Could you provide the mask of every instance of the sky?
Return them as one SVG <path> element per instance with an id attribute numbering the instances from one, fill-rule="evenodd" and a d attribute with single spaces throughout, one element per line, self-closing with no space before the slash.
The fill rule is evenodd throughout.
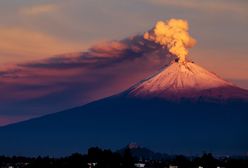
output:
<path id="1" fill-rule="evenodd" d="M 151 46 L 140 39 L 142 34 L 152 28 L 157 21 L 178 18 L 187 20 L 190 27 L 190 34 L 197 40 L 197 44 L 190 51 L 189 58 L 202 66 L 241 87 L 248 89 L 248 51 L 247 47 L 248 41 L 248 1 L 244 0 L 172 0 L 69 0 L 1 0 L 0 6 L 0 125 L 11 123 L 81 105 L 97 99 L 117 93 L 123 90 L 160 69 L 163 65 L 167 64 L 170 58 L 166 57 L 167 51 L 156 52 Z M 141 46 L 140 42 L 144 43 L 145 48 Z"/>

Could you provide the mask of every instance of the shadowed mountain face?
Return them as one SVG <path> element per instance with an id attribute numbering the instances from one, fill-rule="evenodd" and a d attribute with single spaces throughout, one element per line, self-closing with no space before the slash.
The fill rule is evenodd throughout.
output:
<path id="1" fill-rule="evenodd" d="M 184 65 L 178 65 L 178 63 L 174 63 L 156 75 L 135 85 L 126 91 L 117 95 L 94 102 L 83 106 L 35 119 L 7 126 L 0 128 L 0 154 L 17 155 L 47 155 L 60 156 L 69 154 L 75 152 L 86 151 L 88 147 L 94 146 L 98 146 L 106 148 L 118 149 L 126 144 L 130 142 L 136 142 L 157 151 L 161 152 L 183 154 L 193 154 L 202 153 L 202 151 L 212 152 L 216 154 L 245 154 L 248 150 L 248 103 L 247 98 L 248 92 L 220 79 L 211 73 L 199 79 L 201 73 L 189 74 L 188 70 L 182 70 L 187 73 L 184 76 L 178 67 L 185 69 Z M 190 71 L 199 70 L 195 66 L 190 63 L 189 67 Z M 176 69 L 176 73 L 167 73 L 173 65 Z M 191 92 L 194 96 L 188 96 Z M 168 83 L 170 84 L 166 91 Z M 209 82 L 212 84 L 205 84 Z"/>

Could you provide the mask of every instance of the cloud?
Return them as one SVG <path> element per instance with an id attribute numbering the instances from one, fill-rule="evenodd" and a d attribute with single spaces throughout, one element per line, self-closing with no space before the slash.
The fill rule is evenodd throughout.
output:
<path id="1" fill-rule="evenodd" d="M 40 4 L 42 5 L 38 5 L 26 7 L 20 10 L 21 14 L 23 14 L 29 16 L 34 16 L 46 14 L 53 13 L 57 11 L 58 11 L 59 8 L 58 5 L 52 4 Z"/>
<path id="2" fill-rule="evenodd" d="M 0 69 L 0 103 L 1 111 L 0 115 L 13 115 L 38 116 L 62 110 L 68 108 L 84 104 L 91 101 L 117 93 L 127 88 L 142 79 L 157 71 L 164 65 L 168 64 L 174 57 L 168 53 L 168 50 L 153 42 L 144 39 L 142 35 L 136 35 L 122 40 L 98 43 L 85 51 L 72 54 L 59 55 L 48 59 L 17 64 L 14 66 Z"/>
<path id="3" fill-rule="evenodd" d="M 84 45 L 80 43 L 70 42 L 54 37 L 48 34 L 43 33 L 16 27 L 0 27 L 0 59 L 1 63 L 16 62 L 22 62 L 27 60 L 38 59 L 46 58 L 52 55 L 56 55 L 56 54 L 80 51 L 84 48 Z"/>
<path id="4" fill-rule="evenodd" d="M 97 57 L 113 57 L 118 56 L 124 53 L 122 52 L 124 51 L 129 47 L 125 44 L 117 41 L 109 41 L 111 42 L 106 42 L 100 43 L 94 46 L 90 49 L 93 55 Z"/>
<path id="5" fill-rule="evenodd" d="M 208 12 L 221 12 L 232 13 L 240 15 L 244 15 L 246 16 L 248 15 L 247 8 L 247 4 L 246 2 L 242 3 L 243 2 L 222 1 L 223 0 L 217 1 L 208 1 L 190 0 L 185 1 L 183 0 L 176 0 L 170 1 L 172 0 L 145 0 L 145 2 L 151 3 L 157 5 L 173 6 L 187 9 L 194 10 L 198 10 Z"/>
<path id="6" fill-rule="evenodd" d="M 178 19 L 169 19 L 171 20 L 163 21 L 158 21 L 155 26 L 151 31 L 147 32 L 144 34 L 144 38 L 148 40 L 153 41 L 158 44 L 159 44 L 164 47 L 168 48 L 169 52 L 173 54 L 178 57 L 180 63 L 181 62 L 185 62 L 186 58 L 187 57 L 189 53 L 188 49 L 192 47 L 196 44 L 196 40 L 192 37 L 190 35 L 188 31 L 189 29 L 188 23 L 186 20 Z"/>
<path id="7" fill-rule="evenodd" d="M 20 64 L 18 65 L 21 67 L 43 68 L 60 69 L 79 68 L 83 66 L 92 67 L 94 68 L 99 67 L 104 67 L 104 66 L 125 61 L 133 60 L 141 57 L 145 58 L 146 57 L 152 57 L 155 55 L 161 57 L 169 58 L 171 59 L 176 58 L 168 52 L 168 49 L 163 47 L 155 42 L 144 39 L 143 35 L 137 35 L 135 36 L 131 36 L 127 38 L 117 41 L 111 41 L 98 43 L 89 48 L 88 50 L 80 53 L 71 54 L 67 55 L 60 55 L 47 59 Z"/>

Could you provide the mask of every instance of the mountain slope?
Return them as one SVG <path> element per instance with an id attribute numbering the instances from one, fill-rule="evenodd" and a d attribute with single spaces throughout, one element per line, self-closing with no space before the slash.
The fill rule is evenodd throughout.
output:
<path id="1" fill-rule="evenodd" d="M 0 128 L 0 154 L 14 155 L 49 155 L 58 156 L 67 155 L 73 152 L 77 152 L 86 151 L 88 147 L 94 146 L 98 146 L 106 148 L 118 149 L 126 144 L 130 142 L 136 142 L 157 151 L 171 154 L 175 153 L 192 154 L 200 153 L 204 151 L 212 152 L 216 154 L 245 154 L 248 150 L 248 103 L 247 98 L 248 92 L 220 79 L 215 75 L 191 63 L 187 63 L 187 66 L 177 63 L 173 63 L 154 76 L 135 85 L 126 91 L 116 95 L 79 107 L 50 115 L 3 127 Z"/>
<path id="2" fill-rule="evenodd" d="M 215 100 L 236 99 L 248 99 L 248 94 L 246 90 L 239 88 L 228 82 L 218 77 L 218 76 L 195 64 L 190 62 L 180 63 L 174 62 L 169 66 L 164 68 L 160 72 L 145 80 L 137 84 L 128 90 L 126 94 L 127 94 L 131 97 L 148 98 L 161 98 L 169 100 L 178 100 L 183 98 L 192 99 L 197 99 L 201 97 L 207 98 Z"/>

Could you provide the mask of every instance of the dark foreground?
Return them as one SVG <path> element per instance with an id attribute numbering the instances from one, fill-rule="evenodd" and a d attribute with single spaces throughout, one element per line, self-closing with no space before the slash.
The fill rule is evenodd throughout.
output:
<path id="1" fill-rule="evenodd" d="M 70 156 L 61 158 L 39 157 L 15 157 L 17 156 L 10 157 L 0 156 L 0 168 L 71 168 L 69 167 L 76 168 L 126 168 L 144 167 L 149 168 L 248 168 L 248 157 L 221 157 L 217 158 L 212 156 L 212 154 L 204 154 L 199 157 L 188 157 L 180 155 L 171 156 L 167 155 L 168 156 L 163 158 L 157 159 L 145 159 L 141 157 L 139 159 L 137 156 L 137 152 L 134 157 L 131 149 L 127 148 L 123 151 L 113 152 L 110 150 L 103 150 L 99 148 L 90 148 L 87 154 L 82 155 L 82 154 L 77 153 Z"/>

